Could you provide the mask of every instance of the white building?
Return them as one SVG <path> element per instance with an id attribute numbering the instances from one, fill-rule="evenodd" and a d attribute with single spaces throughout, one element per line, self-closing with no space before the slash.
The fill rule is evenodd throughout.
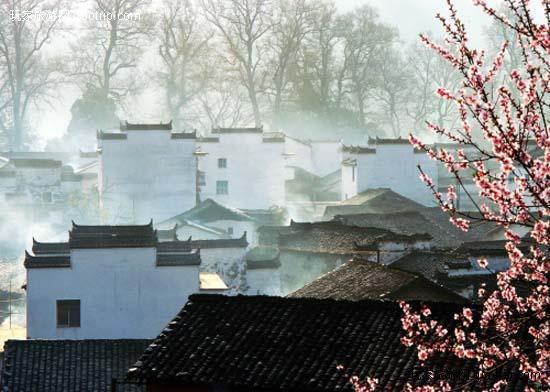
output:
<path id="1" fill-rule="evenodd" d="M 198 139 L 197 144 L 202 154 L 199 160 L 199 167 L 204 176 L 201 180 L 200 195 L 201 200 L 211 199 L 228 206 L 251 209 L 266 209 L 285 206 L 288 200 L 287 196 L 286 181 L 296 179 L 296 167 L 319 179 L 339 173 L 342 158 L 341 141 L 307 141 L 293 138 L 279 132 L 264 132 L 262 128 L 214 128 L 210 137 Z"/>
<path id="2" fill-rule="evenodd" d="M 351 198 L 356 187 L 357 194 L 369 189 L 380 188 L 389 188 L 398 193 L 417 202 L 427 206 L 433 205 L 433 195 L 424 183 L 419 180 L 418 164 L 422 167 L 423 171 L 437 182 L 438 171 L 436 162 L 428 158 L 425 153 L 415 150 L 407 139 L 377 139 L 369 139 L 369 147 L 357 147 L 349 146 L 343 147 L 344 161 L 352 169 L 346 168 L 347 175 L 356 175 L 356 186 L 350 178 L 342 179 L 344 194 Z M 356 173 L 352 168 L 356 167 Z"/>
<path id="3" fill-rule="evenodd" d="M 176 231 L 179 238 L 185 239 L 191 236 L 195 239 L 234 238 L 240 238 L 246 233 L 247 241 L 252 245 L 257 244 L 257 229 L 261 224 L 261 222 L 240 209 L 229 207 L 218 202 L 212 199 L 206 199 L 189 210 L 158 224 L 159 228 L 168 228 L 177 225 Z M 214 233 L 218 233 L 217 238 Z"/>
<path id="4" fill-rule="evenodd" d="M 285 206 L 285 138 L 264 135 L 263 128 L 218 128 L 212 130 L 212 137 L 199 139 L 197 143 L 200 149 L 205 155 L 199 159 L 199 166 L 204 175 L 204 181 L 201 185 L 200 192 L 201 200 L 213 199 L 225 205 L 239 208 L 262 209 L 267 209 L 274 206 Z M 183 209 L 178 212 L 187 210 Z"/>
<path id="5" fill-rule="evenodd" d="M 131 124 L 121 123 L 120 132 L 107 133 L 98 132 L 100 206 L 110 222 L 129 222 L 146 221 L 150 219 L 163 220 L 171 217 L 194 206 L 196 201 L 196 182 L 197 164 L 195 154 L 195 133 L 173 133 L 171 124 Z"/>
<path id="6" fill-rule="evenodd" d="M 68 242 L 60 243 L 34 243 L 32 255 L 26 254 L 25 265 L 27 272 L 27 334 L 30 339 L 92 339 L 153 338 L 179 310 L 190 294 L 199 292 L 201 259 L 199 250 L 191 250 L 188 243 L 180 241 L 158 242 L 155 232 L 151 223 L 143 226 L 87 226 L 73 225 Z"/>
<path id="7" fill-rule="evenodd" d="M 249 250 L 247 254 L 247 277 L 248 289 L 247 293 L 250 295 L 267 295 L 278 296 L 282 295 L 281 270 L 281 263 L 279 259 L 280 253 L 278 249 L 270 247 L 257 247 Z"/>

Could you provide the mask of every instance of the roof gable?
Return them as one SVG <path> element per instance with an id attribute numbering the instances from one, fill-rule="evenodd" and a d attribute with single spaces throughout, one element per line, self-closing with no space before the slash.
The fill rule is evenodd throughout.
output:
<path id="1" fill-rule="evenodd" d="M 334 206 L 327 206 L 325 213 L 325 218 L 331 218 L 336 215 L 364 213 L 392 213 L 406 211 L 414 211 L 425 207 L 418 203 L 387 188 L 376 188 L 370 189 L 363 192 Z"/>
<path id="2" fill-rule="evenodd" d="M 193 220 L 206 223 L 222 220 L 247 221 L 253 221 L 253 218 L 241 210 L 223 205 L 211 199 L 207 199 L 187 211 L 170 219 L 170 221 L 175 220 L 175 221 L 184 220 Z"/>

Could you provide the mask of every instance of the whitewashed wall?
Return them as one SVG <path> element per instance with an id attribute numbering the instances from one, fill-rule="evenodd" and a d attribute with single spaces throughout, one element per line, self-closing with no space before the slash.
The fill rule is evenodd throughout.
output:
<path id="1" fill-rule="evenodd" d="M 279 268 L 263 268 L 259 269 L 248 269 L 247 271 L 248 295 L 263 295 L 280 296 L 282 295 L 281 284 L 281 276 Z"/>
<path id="2" fill-rule="evenodd" d="M 342 175 L 341 179 L 342 183 L 342 191 L 341 193 L 342 197 L 342 201 L 353 197 L 357 195 L 358 186 L 357 167 L 353 165 L 347 164 L 342 164 Z"/>
<path id="3" fill-rule="evenodd" d="M 196 183 L 196 161 L 194 155 L 195 139 L 171 139 L 170 131 L 160 130 L 150 131 L 128 131 L 126 140 L 99 140 L 101 150 L 99 184 L 101 207 L 105 210 L 112 224 L 125 221 L 138 223 L 147 222 L 152 218 L 155 222 L 167 219 L 191 208 L 195 205 Z"/>
<path id="4" fill-rule="evenodd" d="M 428 158 L 425 154 L 415 153 L 412 146 L 408 144 L 398 143 L 394 144 L 381 144 L 375 146 L 376 150 L 376 154 L 357 154 L 359 179 L 358 192 L 373 188 L 390 188 L 394 191 L 417 202 L 427 206 L 434 205 L 433 196 L 425 184 L 420 181 L 417 165 L 421 165 L 423 170 L 437 182 L 437 172 L 436 163 Z"/>
<path id="5" fill-rule="evenodd" d="M 311 141 L 312 155 L 312 172 L 322 177 L 334 172 L 339 169 L 342 161 L 342 155 L 341 148 L 342 146 L 341 141 Z"/>
<path id="6" fill-rule="evenodd" d="M 212 239 L 219 239 L 220 235 L 212 231 L 204 230 L 194 226 L 186 225 L 178 226 L 177 231 L 177 235 L 180 240 L 187 240 L 190 236 L 194 239 L 199 239 L 203 240 Z"/>
<path id="7" fill-rule="evenodd" d="M 265 209 L 275 206 L 283 206 L 285 202 L 285 187 L 284 154 L 285 142 L 263 142 L 262 133 L 223 133 L 215 136 L 219 136 L 219 142 L 198 142 L 201 150 L 209 154 L 199 159 L 200 170 L 205 172 L 205 179 L 206 185 L 201 186 L 201 200 L 211 198 L 223 204 L 238 208 L 259 209 Z M 228 181 L 228 195 L 216 195 L 216 181 Z M 218 168 L 218 158 L 227 158 L 227 168 Z"/>
<path id="8" fill-rule="evenodd" d="M 312 161 L 312 149 L 310 143 L 289 137 L 285 137 L 285 152 L 288 156 L 286 159 L 286 165 L 299 167 L 310 172 L 314 171 L 313 170 Z"/>
<path id="9" fill-rule="evenodd" d="M 91 249 L 71 251 L 72 268 L 27 269 L 27 334 L 30 339 L 108 339 L 131 338 L 154 338 L 184 305 L 189 295 L 199 291 L 199 266 L 156 267 L 156 250 L 152 248 L 124 249 Z M 81 303 L 81 328 L 56 328 L 56 299 L 79 299 Z"/>
<path id="10" fill-rule="evenodd" d="M 249 246 L 253 246 L 257 245 L 258 241 L 258 236 L 257 231 L 258 227 L 256 222 L 252 221 L 221 220 L 209 222 L 209 226 L 217 228 L 223 230 L 227 232 L 229 228 L 233 228 L 233 234 L 230 236 L 233 238 L 241 238 L 246 231 L 247 234 L 247 239 Z"/>

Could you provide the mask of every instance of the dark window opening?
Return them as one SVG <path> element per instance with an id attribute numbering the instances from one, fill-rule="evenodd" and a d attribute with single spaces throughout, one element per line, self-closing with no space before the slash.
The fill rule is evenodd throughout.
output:
<path id="1" fill-rule="evenodd" d="M 227 195 L 228 193 L 228 181 L 217 181 L 216 184 L 216 194 L 221 195 Z"/>
<path id="2" fill-rule="evenodd" d="M 57 327 L 80 327 L 80 300 L 57 300 Z"/>
<path id="3" fill-rule="evenodd" d="M 218 168 L 227 168 L 227 159 L 225 158 L 219 158 L 218 161 Z"/>

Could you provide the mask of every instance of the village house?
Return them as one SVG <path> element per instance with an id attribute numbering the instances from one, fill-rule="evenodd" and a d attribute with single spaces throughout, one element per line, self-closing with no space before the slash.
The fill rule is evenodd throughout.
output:
<path id="1" fill-rule="evenodd" d="M 199 165 L 201 174 L 200 187 L 200 199 L 204 200 L 209 198 L 227 206 L 259 210 L 285 206 L 293 202 L 311 202 L 328 194 L 330 199 L 336 201 L 341 199 L 340 182 L 341 140 L 321 140 L 317 141 L 296 139 L 279 132 L 265 132 L 261 126 L 253 128 L 214 128 L 209 136 L 197 139 L 197 145 L 200 151 Z M 316 179 L 315 190 L 309 189 L 305 192 L 300 188 L 304 177 Z"/>
<path id="2" fill-rule="evenodd" d="M 285 206 L 285 165 L 284 161 L 285 145 L 285 138 L 281 136 L 273 137 L 265 134 L 262 127 L 255 128 L 216 128 L 211 130 L 211 136 L 198 139 L 197 146 L 204 155 L 199 158 L 199 168 L 204 174 L 203 182 L 200 187 L 200 200 L 212 199 L 225 205 L 240 208 L 265 209 L 275 206 Z M 183 208 L 170 216 L 174 216 L 189 208 Z"/>
<path id="3" fill-rule="evenodd" d="M 375 228 L 367 228 L 345 225 L 338 221 L 303 223 L 291 221 L 290 225 L 277 227 L 264 226 L 259 229 L 259 247 L 269 247 L 279 251 L 281 290 L 282 295 L 296 290 L 322 275 L 340 266 L 356 255 L 361 255 L 370 260 L 384 264 L 388 264 L 406 253 L 416 249 L 429 249 L 431 236 L 423 233 L 411 235 L 398 234 L 388 230 Z"/>
<path id="4" fill-rule="evenodd" d="M 465 304 L 469 302 L 466 298 L 459 295 L 454 292 L 419 275 L 386 266 L 356 257 L 335 270 L 331 271 L 299 289 L 286 296 L 293 298 L 306 298 L 329 299 L 355 301 L 368 300 L 366 299 L 379 300 L 386 299 L 396 301 L 427 301 L 444 302 Z"/>
<path id="5" fill-rule="evenodd" d="M 432 237 L 431 248 L 454 249 L 466 242 L 482 240 L 495 240 L 504 235 L 502 228 L 494 223 L 482 221 L 473 221 L 467 232 L 462 231 L 449 221 L 449 215 L 438 207 L 423 207 L 415 210 L 397 212 L 375 213 L 345 213 L 346 209 L 340 209 L 344 214 L 336 215 L 333 219 L 346 225 L 364 227 L 370 227 L 386 229 L 399 234 L 411 235 L 419 233 L 429 233 Z"/>
<path id="6" fill-rule="evenodd" d="M 349 177 L 351 173 L 352 180 L 342 178 L 342 184 L 344 195 L 350 198 L 368 189 L 379 188 L 389 188 L 396 192 L 421 204 L 428 206 L 433 205 L 433 197 L 429 189 L 419 179 L 418 164 L 422 167 L 424 172 L 436 180 L 438 172 L 436 163 L 428 158 L 425 153 L 415 150 L 408 140 L 400 138 L 395 139 L 369 138 L 368 146 L 342 146 L 344 171 Z"/>
<path id="7" fill-rule="evenodd" d="M 403 390 L 408 383 L 414 387 L 446 380 L 455 389 L 468 383 L 478 389 L 488 388 L 503 377 L 507 382 L 502 391 L 522 390 L 527 384 L 517 365 L 510 362 L 479 378 L 479 370 L 475 362 L 457 358 L 453 353 L 443 353 L 434 357 L 424 364 L 419 361 L 416 346 L 404 346 L 399 339 L 404 335 L 401 323 L 402 311 L 397 302 L 373 300 L 349 301 L 325 299 L 246 296 L 192 295 L 180 313 L 173 319 L 129 370 L 126 381 L 145 385 L 147 392 L 220 391 L 282 391 L 289 392 L 310 391 L 315 392 L 354 391 L 350 376 L 357 377 L 360 381 L 372 376 L 386 390 Z M 453 314 L 461 312 L 463 306 L 449 303 L 427 302 L 433 318 L 450 332 L 458 322 Z M 420 303 L 412 301 L 411 306 L 418 308 Z"/>
<path id="8" fill-rule="evenodd" d="M 132 124 L 124 121 L 117 132 L 98 132 L 99 172 L 99 185 L 100 205 L 104 213 L 102 217 L 112 223 L 128 223 L 146 221 L 152 218 L 156 221 L 162 221 L 189 209 L 196 204 L 197 176 L 197 158 L 195 154 L 195 133 L 172 132 L 172 122 L 165 124 Z"/>
<path id="9" fill-rule="evenodd" d="M 200 291 L 200 276 L 201 254 L 197 248 L 191 249 L 188 243 L 179 241 L 159 242 L 152 223 L 139 226 L 85 226 L 73 224 L 68 242 L 46 243 L 34 241 L 33 255 L 26 253 L 24 264 L 27 272 L 27 334 L 30 339 L 97 339 L 150 338 L 175 314 L 189 295 Z"/>
<path id="10" fill-rule="evenodd" d="M 26 153 L 27 158 L 0 158 L 0 210 L 5 213 L 17 210 L 23 212 L 32 220 L 47 222 L 51 224 L 61 224 L 68 218 L 69 212 L 75 213 L 75 206 L 81 198 L 83 193 L 82 181 L 83 177 L 75 172 L 71 166 L 65 165 L 60 160 L 39 158 Z"/>
<path id="11" fill-rule="evenodd" d="M 190 236 L 197 239 L 206 239 L 215 238 L 213 231 L 219 233 L 218 238 L 225 236 L 227 238 L 240 238 L 245 233 L 247 233 L 247 240 L 252 245 L 257 243 L 257 229 L 261 222 L 239 209 L 226 206 L 211 199 L 206 199 L 189 210 L 158 224 L 159 227 L 168 227 L 173 225 L 177 225 L 177 234 L 179 238 L 186 238 Z"/>
<path id="12" fill-rule="evenodd" d="M 428 250 L 415 250 L 406 254 L 390 263 L 389 267 L 406 271 L 423 276 L 427 279 L 443 286 L 466 298 L 474 301 L 478 300 L 478 289 L 484 287 L 489 291 L 497 289 L 496 274 L 508 268 L 510 263 L 504 240 L 480 240 L 476 241 L 464 242 L 457 248 L 436 248 Z M 529 247 L 529 242 L 524 240 L 518 245 L 520 250 L 527 252 Z M 480 258 L 487 261 L 487 268 L 482 268 L 479 263 Z M 521 293 L 521 287 L 517 289 Z"/>
<path id="13" fill-rule="evenodd" d="M 347 215 L 363 213 L 380 213 L 380 214 L 401 212 L 406 211 L 416 211 L 424 206 L 388 188 L 375 188 L 368 189 L 346 200 L 326 206 L 323 211 L 322 216 L 318 219 L 327 220 L 331 220 L 337 215 Z"/>

